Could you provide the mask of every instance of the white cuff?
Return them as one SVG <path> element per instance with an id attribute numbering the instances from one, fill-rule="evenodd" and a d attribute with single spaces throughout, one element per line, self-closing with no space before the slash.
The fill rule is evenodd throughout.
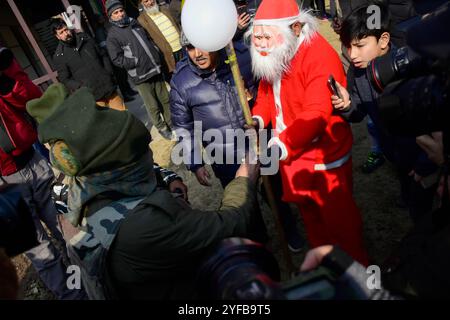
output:
<path id="1" fill-rule="evenodd" d="M 263 129 L 265 124 L 264 125 L 264 121 L 262 117 L 257 115 L 255 115 L 251 118 L 257 121 L 259 125 L 259 130 Z"/>
<path id="2" fill-rule="evenodd" d="M 268 143 L 268 148 L 269 148 L 275 144 L 279 147 L 281 151 L 281 155 L 279 160 L 286 160 L 288 156 L 288 151 L 285 145 L 279 138 L 280 137 L 274 137 L 270 139 Z"/>

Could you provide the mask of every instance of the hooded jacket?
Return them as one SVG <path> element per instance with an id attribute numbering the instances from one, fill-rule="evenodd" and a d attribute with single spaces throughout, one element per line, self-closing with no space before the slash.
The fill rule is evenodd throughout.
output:
<path id="1" fill-rule="evenodd" d="M 0 145 L 0 176 L 6 176 L 14 173 L 19 170 L 31 159 L 32 153 L 32 145 L 37 139 L 37 134 L 33 125 L 27 116 L 25 108 L 27 101 L 41 96 L 41 90 L 35 85 L 32 82 L 14 59 L 9 49 L 0 48 L 0 58 L 2 65 L 0 69 L 2 73 L 0 77 L 0 141 L 3 141 Z"/>

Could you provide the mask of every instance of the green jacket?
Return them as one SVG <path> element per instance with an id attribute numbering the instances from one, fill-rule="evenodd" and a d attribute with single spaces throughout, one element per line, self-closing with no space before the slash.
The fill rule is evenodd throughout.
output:
<path id="1" fill-rule="evenodd" d="M 249 227 L 253 222 L 255 208 L 257 207 L 255 188 L 247 178 L 240 177 L 235 179 L 226 187 L 220 208 L 216 211 L 206 212 L 200 210 L 192 209 L 181 201 L 176 201 L 167 190 L 158 190 L 146 198 L 128 213 L 121 226 L 114 243 L 111 248 L 108 264 L 117 289 L 122 297 L 141 299 L 172 299 L 176 298 L 189 299 L 195 297 L 194 277 L 200 262 L 204 255 L 222 240 L 229 237 L 247 237 Z"/>

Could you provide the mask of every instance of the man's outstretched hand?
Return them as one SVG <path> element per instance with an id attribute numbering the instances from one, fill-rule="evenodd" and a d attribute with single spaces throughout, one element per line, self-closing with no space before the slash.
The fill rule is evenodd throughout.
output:
<path id="1" fill-rule="evenodd" d="M 333 247 L 332 245 L 326 245 L 318 247 L 317 247 L 307 252 L 306 256 L 300 268 L 300 272 L 307 271 L 317 268 L 321 263 L 324 257 L 330 253 L 332 251 Z"/>
<path id="2" fill-rule="evenodd" d="M 259 176 L 260 170 L 260 165 L 258 160 L 256 164 L 251 164 L 248 156 L 247 155 L 243 162 L 238 169 L 236 173 L 235 178 L 240 177 L 247 177 L 252 183 L 256 183 Z M 253 162 L 251 163 L 255 162 L 257 161 L 251 161 Z"/>
<path id="3" fill-rule="evenodd" d="M 210 175 L 206 168 L 205 167 L 201 167 L 196 170 L 195 175 L 198 181 L 201 185 L 207 186 L 211 186 L 211 185 L 210 181 L 209 183 Z"/>

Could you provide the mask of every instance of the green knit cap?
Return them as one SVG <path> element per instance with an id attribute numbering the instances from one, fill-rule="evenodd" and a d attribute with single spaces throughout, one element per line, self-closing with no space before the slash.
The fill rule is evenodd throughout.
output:
<path id="1" fill-rule="evenodd" d="M 72 164 L 64 171 L 73 175 L 82 176 L 116 169 L 136 161 L 149 151 L 149 144 L 151 140 L 150 134 L 144 125 L 128 111 L 119 111 L 108 108 L 97 106 L 94 97 L 88 88 L 81 88 L 67 98 L 58 106 L 51 106 L 53 112 L 42 113 L 42 121 L 38 127 L 39 140 L 43 143 L 55 144 L 59 141 L 63 141 L 65 145 L 62 149 L 63 154 L 53 155 L 53 159 L 60 159 L 58 165 L 67 166 L 63 163 Z M 31 114 L 37 114 L 35 109 L 44 109 L 49 100 L 45 98 L 49 95 L 44 94 L 42 98 L 30 105 Z M 52 147 L 52 153 L 60 149 Z M 48 89 L 54 90 L 51 85 Z"/>
<path id="2" fill-rule="evenodd" d="M 60 83 L 52 84 L 44 93 L 40 98 L 31 100 L 27 102 L 26 107 L 28 113 L 40 123 L 50 116 L 63 102 L 68 95 L 68 91 L 64 85 Z"/>

